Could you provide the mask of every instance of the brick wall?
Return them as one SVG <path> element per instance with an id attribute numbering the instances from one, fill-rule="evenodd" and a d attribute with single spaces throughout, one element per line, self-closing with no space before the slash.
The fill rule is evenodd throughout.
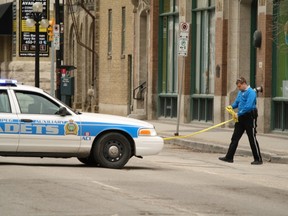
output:
<path id="1" fill-rule="evenodd" d="M 264 13 L 260 13 L 258 19 L 258 27 L 259 29 L 262 33 L 262 42 L 261 46 L 257 51 L 257 65 L 256 86 L 263 85 L 264 89 L 262 96 L 266 97 L 271 97 L 272 95 L 272 53 L 273 55 L 272 48 L 272 44 L 273 46 L 272 39 L 273 39 L 272 32 L 272 19 L 273 19 L 272 15 L 267 15 Z M 259 67 L 259 62 L 263 66 Z"/>
<path id="2" fill-rule="evenodd" d="M 220 95 L 225 96 L 227 93 L 227 53 L 228 33 L 228 21 L 227 19 L 217 18 L 216 21 L 215 44 L 215 64 L 216 68 L 220 67 L 219 68 L 217 73 L 217 69 L 216 70 L 215 89 L 215 95 L 220 96 Z"/>
<path id="3" fill-rule="evenodd" d="M 116 0 L 106 0 L 104 1 L 100 1 L 99 24 L 99 75 L 99 111 L 102 113 L 110 113 L 114 114 L 127 115 L 127 109 L 129 97 L 126 96 L 130 94 L 129 84 L 130 80 L 130 77 L 128 69 L 128 54 L 132 54 L 133 48 L 133 6 L 130 0 L 114 1 Z M 126 45 L 124 55 L 121 55 L 121 40 L 122 18 L 122 7 L 126 7 L 126 38 L 125 43 Z M 108 10 L 112 8 L 112 52 L 110 57 L 108 57 Z"/>

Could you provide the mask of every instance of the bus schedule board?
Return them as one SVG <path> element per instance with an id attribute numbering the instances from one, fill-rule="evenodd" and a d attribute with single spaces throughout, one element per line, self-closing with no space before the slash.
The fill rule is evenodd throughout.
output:
<path id="1" fill-rule="evenodd" d="M 43 4 L 43 14 L 48 20 L 49 18 L 48 12 L 49 10 L 49 0 L 20 0 L 20 17 L 20 25 L 19 23 L 20 29 L 20 33 L 19 37 L 20 41 L 19 45 L 19 56 L 22 57 L 33 57 L 35 56 L 35 52 L 36 46 L 35 47 L 36 39 L 35 26 L 29 28 L 26 24 L 26 20 L 29 16 L 32 11 L 32 7 L 35 2 L 39 2 Z M 47 33 L 47 29 L 40 26 L 39 29 L 39 56 L 42 57 L 49 57 L 49 47 L 47 44 L 47 40 L 48 38 Z"/>

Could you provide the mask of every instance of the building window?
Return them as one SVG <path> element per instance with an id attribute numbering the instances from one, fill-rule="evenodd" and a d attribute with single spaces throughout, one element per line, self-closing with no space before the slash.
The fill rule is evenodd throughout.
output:
<path id="1" fill-rule="evenodd" d="M 194 38 L 192 42 L 192 74 L 191 105 L 191 119 L 201 121 L 213 121 L 213 101 L 214 87 L 215 65 L 215 0 L 192 0 L 192 38 Z"/>
<path id="2" fill-rule="evenodd" d="M 125 43 L 126 27 L 126 8 L 124 7 L 122 7 L 122 22 L 121 37 L 121 56 L 123 57 L 125 52 L 125 48 L 126 44 Z"/>
<path id="3" fill-rule="evenodd" d="M 274 1 L 273 26 L 273 74 L 273 96 L 272 111 L 273 115 L 272 119 L 273 130 L 279 131 L 283 131 L 288 132 L 288 1 Z"/>
<path id="4" fill-rule="evenodd" d="M 164 0 L 160 2 L 161 13 L 160 16 L 160 21 L 161 25 L 160 30 L 160 69 L 159 80 L 160 112 L 160 116 L 169 117 L 177 117 L 177 101 L 178 79 L 177 75 L 178 73 L 178 54 L 177 49 L 179 29 L 179 25 L 178 0 Z"/>
<path id="5" fill-rule="evenodd" d="M 108 57 L 111 57 L 112 55 L 112 9 L 109 9 L 108 12 Z"/>

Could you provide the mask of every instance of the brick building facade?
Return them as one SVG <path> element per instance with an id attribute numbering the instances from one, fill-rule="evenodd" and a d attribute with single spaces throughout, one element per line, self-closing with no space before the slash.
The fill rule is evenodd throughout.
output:
<path id="1" fill-rule="evenodd" d="M 225 111 L 225 107 L 234 101 L 237 91 L 234 80 L 243 75 L 252 87 L 263 86 L 263 93 L 258 93 L 258 108 L 259 112 L 258 125 L 259 131 L 264 132 L 274 131 L 279 132 L 287 131 L 287 98 L 278 89 L 284 88 L 284 82 L 288 77 L 287 65 L 283 62 L 277 62 L 277 55 L 287 59 L 287 49 L 283 43 L 283 28 L 287 19 L 287 3 L 269 0 L 260 1 L 254 0 L 242 0 L 188 1 L 184 0 L 174 1 L 160 1 L 159 17 L 160 23 L 159 30 L 160 40 L 159 62 L 158 107 L 158 117 L 163 117 L 167 119 L 173 119 L 177 117 L 178 74 L 183 70 L 184 72 L 184 81 L 180 115 L 181 122 L 202 123 L 219 123 L 228 119 L 229 115 Z M 177 26 L 182 22 L 188 22 L 191 26 L 190 50 L 184 64 L 185 70 L 181 69 L 182 63 L 181 58 L 177 57 L 177 37 L 179 30 Z M 261 40 L 260 46 L 255 46 L 255 40 Z M 282 41 L 281 46 L 275 46 L 276 42 Z M 254 37 L 260 37 L 256 32 L 261 34 L 261 39 Z M 174 64 L 170 63 L 172 58 Z M 277 33 L 273 32 L 277 29 Z"/>

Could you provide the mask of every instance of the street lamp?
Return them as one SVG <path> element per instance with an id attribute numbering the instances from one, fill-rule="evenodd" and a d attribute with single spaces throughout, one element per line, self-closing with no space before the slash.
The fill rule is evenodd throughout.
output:
<path id="1" fill-rule="evenodd" d="M 32 7 L 32 11 L 29 15 L 29 16 L 26 20 L 26 25 L 29 27 L 33 27 L 35 24 L 35 86 L 38 87 L 39 87 L 40 78 L 39 75 L 39 27 L 40 25 L 45 28 L 49 27 L 49 23 L 43 13 L 43 4 L 39 2 L 35 2 Z"/>

